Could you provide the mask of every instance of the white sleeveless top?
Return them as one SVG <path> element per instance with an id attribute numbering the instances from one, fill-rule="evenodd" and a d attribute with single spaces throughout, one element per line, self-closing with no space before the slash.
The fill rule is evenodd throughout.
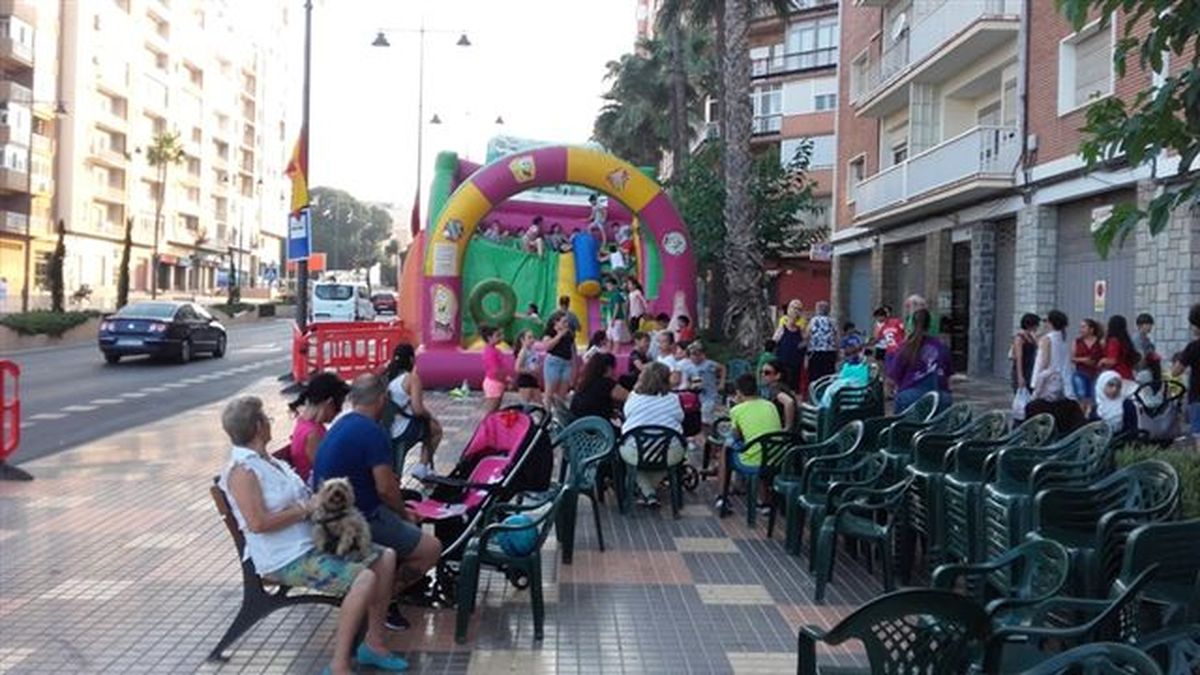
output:
<path id="1" fill-rule="evenodd" d="M 1047 366 L 1043 369 L 1038 367 L 1042 357 L 1042 351 L 1040 341 L 1030 386 L 1036 387 L 1045 372 L 1058 372 L 1062 378 L 1065 395 L 1071 399 L 1075 398 L 1074 389 L 1071 385 L 1074 370 L 1070 358 L 1069 347 L 1062 332 L 1057 330 L 1052 330 L 1048 333 L 1049 343 L 1049 355 Z"/>
<path id="2" fill-rule="evenodd" d="M 271 532 L 255 533 L 250 531 L 243 515 L 229 488 L 228 480 L 232 469 L 240 465 L 250 470 L 257 477 L 266 510 L 271 513 L 278 512 L 311 496 L 309 489 L 291 467 L 274 459 L 266 459 L 253 450 L 235 445 L 231 450 L 231 459 L 221 474 L 219 485 L 229 501 L 232 511 L 245 539 L 244 557 L 252 561 L 259 575 L 265 575 L 282 568 L 313 548 L 310 524 L 305 520 Z"/>
<path id="3" fill-rule="evenodd" d="M 388 391 L 392 401 L 402 410 L 411 415 L 411 398 L 404 388 L 409 372 L 403 372 L 388 384 Z M 390 434 L 393 439 L 402 435 L 406 430 L 410 422 L 410 418 L 397 413 L 393 421 Z"/>

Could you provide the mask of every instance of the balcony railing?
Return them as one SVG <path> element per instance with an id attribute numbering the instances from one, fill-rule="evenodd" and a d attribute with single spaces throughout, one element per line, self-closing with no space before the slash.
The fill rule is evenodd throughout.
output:
<path id="1" fill-rule="evenodd" d="M 795 12 L 802 11 L 824 7 L 836 6 L 839 0 L 790 0 L 790 11 Z M 753 19 L 761 19 L 776 16 L 774 9 L 770 3 L 754 3 Z"/>
<path id="2" fill-rule="evenodd" d="M 826 48 L 755 59 L 751 59 L 751 76 L 756 78 L 809 69 L 832 66 L 837 64 L 838 49 L 834 47 Z"/>
<path id="3" fill-rule="evenodd" d="M 1006 16 L 1020 17 L 1024 0 L 942 0 L 937 3 L 932 3 L 925 13 L 909 27 L 903 30 L 902 35 L 884 49 L 880 57 L 870 60 L 861 81 L 853 82 L 852 94 L 855 100 L 867 97 L 888 83 L 910 65 L 921 61 L 948 40 L 976 21 L 987 17 Z"/>
<path id="4" fill-rule="evenodd" d="M 775 134 L 781 132 L 782 122 L 782 114 L 755 116 L 752 122 L 752 133 L 756 135 Z"/>
<path id="5" fill-rule="evenodd" d="M 857 185 L 854 191 L 856 212 L 859 217 L 900 205 L 927 195 L 941 188 L 969 179 L 1011 177 L 1021 153 L 1017 127 L 979 126 L 948 140 L 868 178 Z"/>
<path id="6" fill-rule="evenodd" d="M 6 231 L 24 235 L 28 227 L 29 220 L 29 216 L 25 214 L 9 211 L 0 211 L 0 231 Z"/>

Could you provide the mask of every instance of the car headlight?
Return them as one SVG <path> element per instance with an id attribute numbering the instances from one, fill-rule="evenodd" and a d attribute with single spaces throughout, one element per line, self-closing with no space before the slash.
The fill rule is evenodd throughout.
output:
<path id="1" fill-rule="evenodd" d="M 153 323 L 149 325 L 148 330 L 153 333 L 161 333 L 166 331 L 168 327 L 166 324 L 160 323 Z"/>
<path id="2" fill-rule="evenodd" d="M 114 329 L 114 323 L 110 321 L 105 321 L 100 323 L 100 331 L 110 331 Z"/>

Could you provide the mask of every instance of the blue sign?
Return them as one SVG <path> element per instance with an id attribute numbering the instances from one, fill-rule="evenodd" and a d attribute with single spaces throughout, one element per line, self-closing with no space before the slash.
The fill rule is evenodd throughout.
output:
<path id="1" fill-rule="evenodd" d="M 312 245 L 310 207 L 305 207 L 300 212 L 289 215 L 287 249 L 287 257 L 289 261 L 306 260 L 311 256 Z"/>

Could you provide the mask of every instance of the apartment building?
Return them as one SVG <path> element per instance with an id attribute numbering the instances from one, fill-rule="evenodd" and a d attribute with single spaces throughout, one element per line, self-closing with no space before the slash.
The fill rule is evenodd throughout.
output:
<path id="1" fill-rule="evenodd" d="M 98 0 L 86 3 L 38 3 L 58 8 L 58 99 L 66 102 L 71 113 L 57 120 L 54 213 L 66 231 L 65 281 L 68 291 L 90 286 L 93 306 L 110 306 L 114 300 L 126 220 L 132 219 L 131 291 L 135 295 L 147 294 L 153 284 L 167 297 L 214 293 L 229 280 L 232 265 L 243 287 L 259 286 L 280 266 L 287 211 L 285 177 L 288 139 L 297 133 L 286 114 L 299 85 L 288 62 L 300 56 L 289 41 L 293 23 L 282 0 L 242 3 L 215 0 Z M 147 161 L 155 137 L 177 133 L 183 154 L 179 162 L 161 170 Z M 160 189 L 162 198 L 161 217 L 155 227 Z M 159 258 L 157 278 L 153 278 L 155 248 Z"/>
<path id="2" fill-rule="evenodd" d="M 781 163 L 789 162 L 806 138 L 811 144 L 809 176 L 816 184 L 814 192 L 822 212 L 806 217 L 805 226 L 829 228 L 834 212 L 832 200 L 836 151 L 835 121 L 838 107 L 839 17 L 837 0 L 792 0 L 790 13 L 785 18 L 776 14 L 764 3 L 756 3 L 749 33 L 753 116 L 752 146 L 757 154 L 777 150 Z M 830 298 L 830 265 L 828 260 L 812 259 L 809 252 L 768 256 L 766 263 L 771 286 L 769 296 L 776 305 L 794 298 L 801 298 L 810 309 L 814 302 Z"/>
<path id="3" fill-rule="evenodd" d="M 55 62 L 52 38 L 56 30 L 54 16 L 40 11 L 40 7 L 30 0 L 0 0 L 0 276 L 5 279 L 7 290 L 4 310 L 15 311 L 28 301 L 27 290 L 37 276 L 39 261 L 44 261 L 54 247 L 49 206 L 52 193 L 53 131 L 57 116 L 66 110 L 60 106 L 54 90 Z"/>
<path id="4" fill-rule="evenodd" d="M 1054 3 L 1025 0 L 858 0 L 841 6 L 842 67 L 838 84 L 848 95 L 838 111 L 833 284 L 837 311 L 861 325 L 869 325 L 872 308 L 883 301 L 899 309 L 908 294 L 923 294 L 942 319 L 942 333 L 950 342 L 957 371 L 1008 376 L 1008 346 L 1021 313 L 1061 308 L 1076 326 L 1082 318 L 1150 312 L 1156 315 L 1158 348 L 1169 355 L 1187 340 L 1186 307 L 1200 296 L 1200 221 L 1194 211 L 1179 211 L 1167 233 L 1152 239 L 1144 228 L 1104 260 L 1092 244 L 1092 231 L 1121 201 L 1145 202 L 1168 185 L 1174 170 L 1170 156 L 1144 167 L 1117 166 L 1086 174 L 1077 151 L 1088 105 L 1107 96 L 1129 97 L 1152 86 L 1156 76 L 1133 65 L 1119 78 L 1112 67 L 1112 46 L 1125 27 L 1119 14 L 1104 26 L 1098 20 L 1077 32 L 1057 13 Z"/>

